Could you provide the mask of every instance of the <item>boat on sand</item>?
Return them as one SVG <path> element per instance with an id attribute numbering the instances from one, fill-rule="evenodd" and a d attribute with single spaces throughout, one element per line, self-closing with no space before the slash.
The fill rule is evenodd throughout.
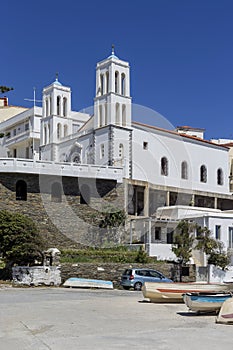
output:
<path id="1" fill-rule="evenodd" d="M 180 282 L 167 283 L 159 282 L 145 282 L 142 288 L 143 297 L 148 299 L 154 303 L 183 303 L 183 294 L 190 292 L 205 292 L 210 293 L 219 292 L 227 292 L 231 291 L 232 285 L 228 284 L 207 283 L 203 282 L 194 282 L 190 283 Z"/>
<path id="2" fill-rule="evenodd" d="M 230 298 L 225 301 L 224 302 L 222 305 L 218 315 L 216 318 L 216 323 L 226 324 L 230 324 L 233 325 L 233 298 Z"/>
<path id="3" fill-rule="evenodd" d="M 101 280 L 92 279 L 78 278 L 74 277 L 66 280 L 63 285 L 64 287 L 83 288 L 94 288 L 109 289 L 113 289 L 113 284 L 111 281 Z"/>
<path id="4" fill-rule="evenodd" d="M 189 310 L 193 311 L 197 313 L 203 313 L 213 312 L 218 313 L 221 308 L 222 304 L 227 300 L 232 298 L 232 294 L 230 293 L 208 293 L 204 292 L 196 293 L 190 292 L 192 293 L 186 293 L 183 295 L 183 299 Z"/>

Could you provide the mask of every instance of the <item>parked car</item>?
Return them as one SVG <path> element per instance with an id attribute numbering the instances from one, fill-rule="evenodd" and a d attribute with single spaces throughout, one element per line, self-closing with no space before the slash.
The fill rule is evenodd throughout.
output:
<path id="1" fill-rule="evenodd" d="M 134 268 L 130 269 L 126 269 L 122 275 L 121 278 L 121 284 L 124 289 L 129 290 L 130 288 L 134 288 L 134 290 L 140 291 L 142 287 L 145 282 L 173 282 L 172 280 L 166 277 L 160 272 L 156 270 L 149 269 L 143 268 Z"/>

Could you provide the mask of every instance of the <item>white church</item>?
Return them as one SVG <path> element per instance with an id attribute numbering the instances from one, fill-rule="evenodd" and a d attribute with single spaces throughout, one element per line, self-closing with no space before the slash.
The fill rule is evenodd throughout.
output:
<path id="1" fill-rule="evenodd" d="M 185 208 L 192 208 L 192 217 L 209 216 L 215 216 L 214 230 L 218 227 L 218 239 L 223 240 L 227 250 L 233 248 L 233 213 L 232 182 L 232 142 L 212 142 L 204 139 L 204 130 L 199 128 L 179 127 L 172 131 L 132 120 L 132 98 L 130 94 L 130 68 L 129 63 L 117 57 L 113 49 L 111 55 L 96 65 L 96 93 L 94 99 L 93 114 L 71 111 L 71 88 L 61 84 L 58 79 L 42 90 L 42 107 L 35 106 L 31 109 L 9 106 L 5 98 L 0 100 L 0 132 L 2 136 L 0 140 L 0 171 L 31 172 L 39 172 L 43 168 L 44 173 L 80 177 L 106 179 L 112 179 L 124 185 L 124 208 L 130 221 L 130 243 L 136 238 L 147 245 L 149 253 L 160 258 L 172 258 L 171 248 L 174 223 L 184 217 Z M 179 217 L 180 207 L 184 209 Z M 219 227 L 224 226 L 224 231 Z M 229 225 L 224 224 L 229 221 Z"/>

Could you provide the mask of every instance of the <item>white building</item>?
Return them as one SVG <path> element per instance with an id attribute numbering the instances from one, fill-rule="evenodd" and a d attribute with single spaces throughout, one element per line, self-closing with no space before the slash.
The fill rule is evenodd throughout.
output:
<path id="1" fill-rule="evenodd" d="M 128 62 L 118 58 L 113 50 L 111 55 L 97 64 L 96 69 L 96 93 L 94 99 L 94 115 L 71 111 L 71 88 L 61 84 L 57 79 L 51 84 L 43 89 L 42 108 L 36 106 L 4 120 L 1 116 L 5 107 L 0 108 L 0 132 L 5 135 L 2 139 L 2 146 L 7 157 L 16 158 L 31 159 L 36 162 L 33 172 L 43 164 L 43 172 L 53 172 L 51 164 L 57 167 L 68 169 L 66 175 L 71 177 L 74 172 L 73 164 L 82 165 L 89 171 L 89 177 L 96 177 L 95 166 L 103 166 L 108 179 L 115 171 L 117 182 L 125 183 L 125 209 L 130 218 L 143 217 L 145 222 L 162 206 L 186 205 L 223 210 L 233 209 L 233 203 L 229 185 L 230 168 L 229 163 L 229 146 L 204 140 L 204 130 L 199 128 L 179 127 L 175 131 L 167 130 L 137 122 L 132 121 L 132 100 L 130 94 L 130 67 Z M 17 172 L 18 161 L 10 164 L 8 161 L 7 166 Z M 81 169 L 77 176 L 81 175 Z M 121 176 L 119 171 L 122 167 Z"/>

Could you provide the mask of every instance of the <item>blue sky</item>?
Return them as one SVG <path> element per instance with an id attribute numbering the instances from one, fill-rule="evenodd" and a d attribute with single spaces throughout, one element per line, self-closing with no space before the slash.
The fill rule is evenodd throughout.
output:
<path id="1" fill-rule="evenodd" d="M 43 87 L 49 85 L 55 78 L 55 74 L 59 71 L 59 80 L 72 88 L 72 106 L 75 111 L 92 105 L 95 92 L 95 64 L 109 55 L 112 43 L 115 43 L 116 53 L 120 58 L 130 62 L 131 70 L 131 95 L 134 103 L 150 108 L 160 113 L 173 125 L 188 125 L 206 129 L 206 138 L 233 138 L 232 116 L 233 112 L 233 0 L 119 0 L 115 1 L 105 0 L 92 1 L 58 0 L 42 0 L 38 1 L 26 0 L 9 0 L 1 3 L 1 46 L 0 85 L 14 86 L 14 91 L 8 93 L 9 104 L 29 107 L 33 104 L 23 99 L 33 97 L 33 87 L 36 86 L 36 97 L 40 100 Z M 141 115 L 136 118 L 145 123 L 154 123 L 147 115 Z"/>

